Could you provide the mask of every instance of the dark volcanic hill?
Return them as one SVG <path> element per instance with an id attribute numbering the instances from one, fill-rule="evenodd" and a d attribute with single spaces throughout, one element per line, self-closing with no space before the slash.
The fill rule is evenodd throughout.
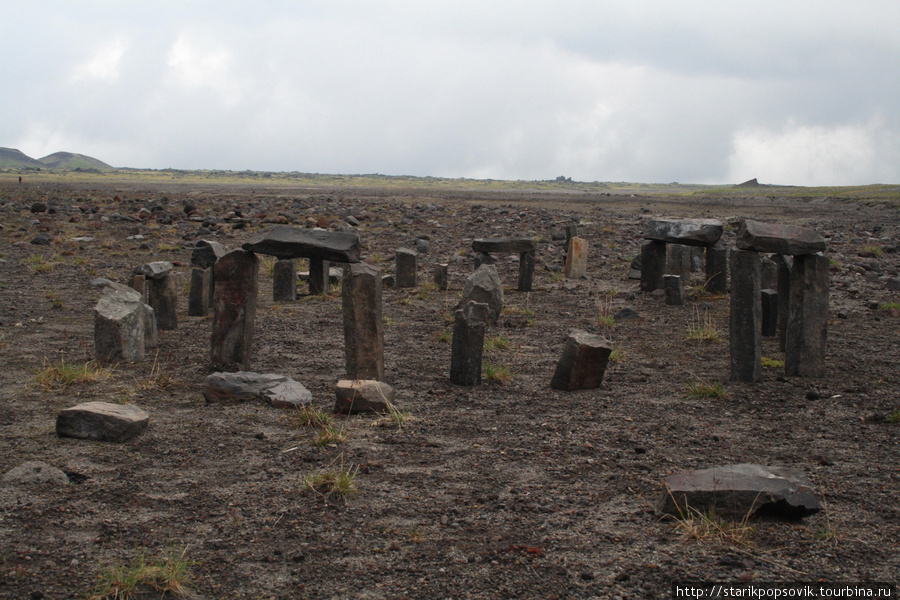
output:
<path id="1" fill-rule="evenodd" d="M 99 171 L 110 171 L 115 169 L 113 167 L 97 159 L 85 155 L 67 152 L 57 152 L 39 159 L 39 162 L 54 170 L 79 170 L 95 169 Z"/>
<path id="2" fill-rule="evenodd" d="M 0 147 L 0 168 L 17 169 L 27 168 L 32 169 L 37 169 L 48 168 L 45 164 L 29 157 L 17 149 L 5 148 Z"/>

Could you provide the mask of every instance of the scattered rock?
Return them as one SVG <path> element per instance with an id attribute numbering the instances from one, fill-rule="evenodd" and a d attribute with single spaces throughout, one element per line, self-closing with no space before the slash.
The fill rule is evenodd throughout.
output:
<path id="1" fill-rule="evenodd" d="M 301 384 L 286 376 L 275 374 L 260 374 L 247 371 L 232 372 L 216 372 L 206 377 L 202 392 L 206 400 L 211 403 L 242 401 L 257 399 L 263 399 L 276 408 L 297 408 L 312 402 L 312 393 Z"/>
<path id="2" fill-rule="evenodd" d="M 455 308 L 460 309 L 470 301 L 487 304 L 489 309 L 489 323 L 496 326 L 503 307 L 504 298 L 502 284 L 496 269 L 493 265 L 486 264 L 481 266 L 471 275 L 466 280 L 462 296 Z"/>
<path id="3" fill-rule="evenodd" d="M 2 478 L 4 482 L 28 484 L 29 483 L 51 483 L 61 485 L 66 485 L 70 483 L 68 476 L 62 470 L 40 461 L 27 461 L 15 467 L 4 474 Z"/>
<path id="4" fill-rule="evenodd" d="M 135 267 L 133 273 L 137 275 L 142 275 L 149 279 L 158 280 L 166 278 L 172 271 L 174 267 L 172 263 L 168 261 L 157 261 Z"/>
<path id="5" fill-rule="evenodd" d="M 371 380 L 339 380 L 335 388 L 336 400 L 334 412 L 340 414 L 354 414 L 364 412 L 387 413 L 393 404 L 395 397 L 395 392 L 391 386 L 382 382 Z"/>
<path id="6" fill-rule="evenodd" d="M 119 443 L 128 441 L 136 437 L 147 428 L 149 421 L 149 414 L 136 406 L 114 404 L 94 401 L 81 404 L 61 411 L 57 417 L 56 430 L 58 436 Z"/>

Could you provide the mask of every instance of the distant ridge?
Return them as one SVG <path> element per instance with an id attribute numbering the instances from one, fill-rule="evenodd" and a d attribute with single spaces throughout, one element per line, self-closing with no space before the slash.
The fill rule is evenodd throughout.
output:
<path id="1" fill-rule="evenodd" d="M 81 154 L 66 152 L 57 152 L 41 158 L 37 160 L 51 169 L 56 170 L 83 170 L 94 169 L 100 171 L 113 171 L 113 167 L 97 159 Z"/>
<path id="2" fill-rule="evenodd" d="M 0 169 L 34 169 L 56 171 L 91 171 L 104 172 L 116 170 L 111 166 L 94 158 L 80 154 L 65 152 L 57 152 L 44 157 L 38 160 L 29 157 L 17 149 L 6 148 L 0 147 Z"/>

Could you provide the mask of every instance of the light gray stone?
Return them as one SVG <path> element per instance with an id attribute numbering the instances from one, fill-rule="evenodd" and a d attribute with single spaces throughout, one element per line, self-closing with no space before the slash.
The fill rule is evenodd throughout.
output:
<path id="1" fill-rule="evenodd" d="M 681 244 L 695 246 L 710 246 L 716 243 L 721 237 L 724 230 L 724 225 L 721 221 L 713 219 L 654 219 L 647 222 L 643 234 L 643 238 L 661 242 Z"/>
<path id="2" fill-rule="evenodd" d="M 106 285 L 94 310 L 94 332 L 95 354 L 97 362 L 108 364 L 123 361 L 131 362 L 143 360 L 145 356 L 145 307 L 142 296 L 133 289 L 119 285 Z"/>
<path id="3" fill-rule="evenodd" d="M 812 254 L 825 251 L 826 246 L 824 238 L 814 230 L 791 225 L 765 223 L 748 219 L 743 221 L 738 230 L 736 244 L 739 249 L 761 252 L 796 256 L 806 254 Z"/>
<path id="4" fill-rule="evenodd" d="M 67 485 L 71 482 L 68 477 L 62 470 L 40 461 L 27 461 L 13 468 L 5 473 L 1 480 L 8 483 L 27 484 L 38 483 L 36 484 L 49 483 L 59 485 Z"/>
<path id="5" fill-rule="evenodd" d="M 208 403 L 225 403 L 260 399 L 266 401 L 275 408 L 298 408 L 312 402 L 312 394 L 306 387 L 287 376 L 275 374 L 262 374 L 245 371 L 232 372 L 216 372 L 206 377 L 202 392 Z"/>
<path id="6" fill-rule="evenodd" d="M 157 261 L 135 267 L 134 274 L 143 276 L 150 280 L 155 280 L 167 278 L 174 268 L 172 263 L 168 261 Z"/>
<path id="7" fill-rule="evenodd" d="M 338 414 L 354 414 L 366 412 L 387 413 L 394 404 L 395 393 L 392 387 L 384 382 L 369 380 L 339 380 L 335 388 L 336 400 L 334 412 Z"/>
<path id="8" fill-rule="evenodd" d="M 503 307 L 504 299 L 502 284 L 496 269 L 493 265 L 483 265 L 467 278 L 461 299 L 455 308 L 459 309 L 465 306 L 470 301 L 487 304 L 489 308 L 489 324 L 496 325 Z"/>
<path id="9" fill-rule="evenodd" d="M 139 435 L 147 428 L 149 421 L 149 414 L 136 406 L 115 404 L 94 401 L 81 404 L 60 411 L 56 423 L 56 431 L 59 436 L 118 443 L 129 441 Z"/>

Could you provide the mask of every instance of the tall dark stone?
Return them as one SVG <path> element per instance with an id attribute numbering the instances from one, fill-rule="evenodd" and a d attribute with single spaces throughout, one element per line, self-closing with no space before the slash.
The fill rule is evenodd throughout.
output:
<path id="1" fill-rule="evenodd" d="M 448 289 L 449 278 L 448 271 L 449 265 L 445 263 L 435 265 L 434 270 L 434 281 L 440 291 L 445 291 Z"/>
<path id="2" fill-rule="evenodd" d="M 667 244 L 667 257 L 666 274 L 677 275 L 681 276 L 688 275 L 691 271 L 691 247 L 681 244 Z"/>
<path id="3" fill-rule="evenodd" d="M 821 253 L 795 256 L 791 274 L 790 311 L 786 333 L 785 374 L 789 376 L 820 377 L 825 376 L 825 359 L 829 305 L 829 259 Z"/>
<path id="4" fill-rule="evenodd" d="M 396 257 L 396 286 L 399 288 L 413 288 L 417 286 L 417 261 L 418 255 L 416 251 L 402 248 L 397 250 Z"/>
<path id="5" fill-rule="evenodd" d="M 210 305 L 211 268 L 200 268 L 194 267 L 191 272 L 191 279 L 188 303 L 188 316 L 207 316 Z"/>
<path id="6" fill-rule="evenodd" d="M 146 283 L 148 294 L 148 303 L 155 312 L 157 320 L 157 326 L 159 330 L 177 330 L 177 291 L 175 279 L 171 274 L 159 279 L 148 279 Z"/>
<path id="7" fill-rule="evenodd" d="M 731 380 L 741 382 L 755 382 L 761 379 L 762 372 L 761 359 L 761 324 L 760 281 L 761 274 L 760 255 L 753 251 L 735 250 L 731 255 L 731 281 L 732 289 L 731 296 L 729 336 L 730 344 Z"/>
<path id="8" fill-rule="evenodd" d="M 319 295 L 326 294 L 329 290 L 329 284 L 330 262 L 315 258 L 309 258 L 309 270 L 308 289 L 310 295 Z"/>
<path id="9" fill-rule="evenodd" d="M 706 288 L 709 293 L 718 294 L 724 294 L 727 290 L 727 260 L 728 252 L 726 244 L 720 240 L 713 245 L 706 247 Z"/>
<path id="10" fill-rule="evenodd" d="M 665 304 L 670 305 L 679 306 L 684 305 L 685 301 L 684 289 L 682 277 L 678 275 L 664 275 Z"/>
<path id="11" fill-rule="evenodd" d="M 609 341 L 601 336 L 591 334 L 585 331 L 576 330 L 569 335 L 551 381 L 551 388 L 569 391 L 581 389 L 592 389 L 600 386 L 613 348 Z"/>
<path id="12" fill-rule="evenodd" d="M 258 275 L 259 261 L 255 253 L 242 250 L 236 250 L 227 254 L 218 261 L 215 267 L 215 276 L 216 282 L 213 307 L 213 319 L 211 341 L 211 363 L 214 369 L 221 371 L 245 371 L 250 370 L 254 332 L 258 285 Z"/>
<path id="13" fill-rule="evenodd" d="M 779 302 L 777 291 L 772 289 L 761 289 L 761 311 L 762 316 L 761 323 L 761 332 L 763 337 L 774 337 L 777 333 L 778 306 Z"/>
<path id="14" fill-rule="evenodd" d="M 646 241 L 642 244 L 641 253 L 641 278 L 640 289 L 644 292 L 650 292 L 662 288 L 666 262 L 666 243 L 658 241 Z"/>
<path id="15" fill-rule="evenodd" d="M 273 277 L 273 302 L 292 302 L 296 300 L 297 294 L 297 274 L 296 259 L 284 259 L 276 261 L 274 266 Z"/>
<path id="16" fill-rule="evenodd" d="M 351 264 L 345 269 L 342 285 L 342 308 L 344 329 L 346 374 L 348 379 L 371 380 L 384 381 L 384 350 L 382 304 L 382 279 L 380 269 L 364 263 Z"/>
<path id="17" fill-rule="evenodd" d="M 454 314 L 454 324 L 451 355 L 450 381 L 455 384 L 466 386 L 480 385 L 482 380 L 482 368 L 484 337 L 489 317 L 489 309 L 487 304 L 469 301 L 463 307 L 456 310 Z"/>
<path id="18" fill-rule="evenodd" d="M 535 252 L 526 252 L 519 255 L 518 283 L 517 290 L 523 292 L 528 292 L 532 291 L 534 271 L 535 267 Z"/>
<path id="19" fill-rule="evenodd" d="M 786 345 L 786 333 L 790 310 L 791 266 L 787 257 L 783 255 L 776 255 L 772 258 L 777 267 L 777 284 L 778 304 L 777 333 L 779 346 L 779 350 L 784 352 Z"/>

